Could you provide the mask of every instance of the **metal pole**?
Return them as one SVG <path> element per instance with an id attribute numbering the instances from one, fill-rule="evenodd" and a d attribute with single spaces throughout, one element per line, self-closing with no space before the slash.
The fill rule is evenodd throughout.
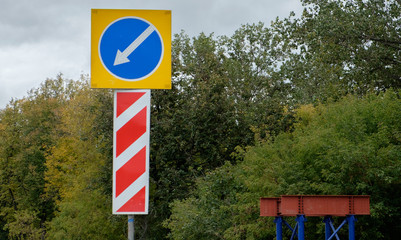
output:
<path id="1" fill-rule="evenodd" d="M 135 238 L 134 233 L 135 235 L 134 226 L 134 215 L 128 215 L 128 240 L 134 240 Z"/>
<path id="2" fill-rule="evenodd" d="M 297 231 L 298 227 L 298 223 L 296 223 L 292 231 L 292 234 L 290 240 L 291 240 L 295 239 L 295 235 Z"/>
<path id="3" fill-rule="evenodd" d="M 296 220 L 298 224 L 298 240 L 305 240 L 304 227 L 304 222 L 306 222 L 307 221 L 305 217 L 305 215 L 298 215 L 296 219 Z"/>
<path id="4" fill-rule="evenodd" d="M 275 217 L 274 223 L 276 223 L 276 240 L 282 240 L 282 224 L 283 220 L 282 217 Z"/>
<path id="5" fill-rule="evenodd" d="M 356 219 L 355 215 L 348 215 L 347 218 L 347 220 L 349 228 L 349 240 L 355 240 L 355 225 Z"/>
<path id="6" fill-rule="evenodd" d="M 330 216 L 326 216 L 323 221 L 325 224 L 325 240 L 328 240 L 329 239 L 331 235 L 331 231 L 330 226 L 331 218 Z"/>

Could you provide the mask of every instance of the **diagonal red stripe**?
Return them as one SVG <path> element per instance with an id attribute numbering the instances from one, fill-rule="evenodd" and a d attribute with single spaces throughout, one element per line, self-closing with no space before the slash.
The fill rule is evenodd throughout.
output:
<path id="1" fill-rule="evenodd" d="M 121 208 L 116 211 L 118 212 L 143 212 L 145 211 L 145 207 L 146 187 L 143 187 L 140 191 L 124 204 Z"/>
<path id="2" fill-rule="evenodd" d="M 116 197 L 117 197 L 146 171 L 146 147 L 143 148 L 125 164 L 119 169 L 116 172 Z"/>
<path id="3" fill-rule="evenodd" d="M 117 95 L 117 102 L 116 111 L 117 117 L 133 104 L 147 92 L 118 92 Z"/>
<path id="4" fill-rule="evenodd" d="M 146 119 L 147 107 L 143 109 L 136 115 L 131 119 L 122 127 L 116 132 L 116 157 L 117 157 L 124 151 L 133 143 L 146 132 Z"/>

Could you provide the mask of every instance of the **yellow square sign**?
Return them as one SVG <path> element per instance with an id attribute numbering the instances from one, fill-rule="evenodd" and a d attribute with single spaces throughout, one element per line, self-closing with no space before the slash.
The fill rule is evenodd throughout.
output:
<path id="1" fill-rule="evenodd" d="M 171 10 L 129 10 L 107 9 L 92 9 L 91 22 L 91 88 L 139 89 L 171 89 Z"/>

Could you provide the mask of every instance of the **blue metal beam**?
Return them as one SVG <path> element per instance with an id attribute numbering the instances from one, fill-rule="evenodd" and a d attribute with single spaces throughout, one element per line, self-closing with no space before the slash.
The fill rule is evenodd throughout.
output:
<path id="1" fill-rule="evenodd" d="M 308 220 L 305 217 L 305 215 L 298 215 L 296 218 L 296 220 L 298 224 L 298 240 L 305 240 L 305 232 L 304 234 L 305 230 L 304 231 L 305 227 L 304 223 Z"/>
<path id="2" fill-rule="evenodd" d="M 282 225 L 283 221 L 282 217 L 275 217 L 274 223 L 276 223 L 276 239 L 278 240 L 282 240 Z"/>
<path id="3" fill-rule="evenodd" d="M 296 223 L 293 229 L 285 220 L 284 220 L 282 216 L 276 216 L 274 222 L 276 225 L 276 240 L 283 240 L 283 224 L 285 224 L 292 233 L 290 240 L 294 240 L 297 232 L 298 240 L 305 240 L 305 224 L 304 224 L 307 220 L 305 215 L 297 215 L 296 219 Z M 334 227 L 332 217 L 330 216 L 325 216 L 323 221 L 325 224 L 325 240 L 332 240 L 335 236 L 337 240 L 341 240 L 337 234 L 343 226 L 348 222 L 349 230 L 349 240 L 355 240 L 355 223 L 357 220 L 355 215 L 348 215 L 344 221 L 340 225 L 337 229 Z"/>
<path id="4" fill-rule="evenodd" d="M 349 240 L 355 240 L 355 223 L 357 220 L 355 216 L 356 215 L 348 215 L 346 218 L 347 223 L 348 221 L 349 231 Z"/>
<path id="5" fill-rule="evenodd" d="M 325 224 L 325 240 L 328 240 L 331 234 L 330 223 L 332 220 L 330 216 L 326 216 L 323 221 Z"/>

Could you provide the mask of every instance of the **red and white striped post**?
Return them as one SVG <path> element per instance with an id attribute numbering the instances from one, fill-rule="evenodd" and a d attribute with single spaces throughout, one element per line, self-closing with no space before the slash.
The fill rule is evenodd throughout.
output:
<path id="1" fill-rule="evenodd" d="M 113 214 L 126 214 L 130 215 L 139 214 L 148 214 L 149 184 L 149 148 L 150 116 L 150 90 L 116 90 L 114 93 L 114 128 L 113 132 L 114 136 L 113 153 Z"/>

